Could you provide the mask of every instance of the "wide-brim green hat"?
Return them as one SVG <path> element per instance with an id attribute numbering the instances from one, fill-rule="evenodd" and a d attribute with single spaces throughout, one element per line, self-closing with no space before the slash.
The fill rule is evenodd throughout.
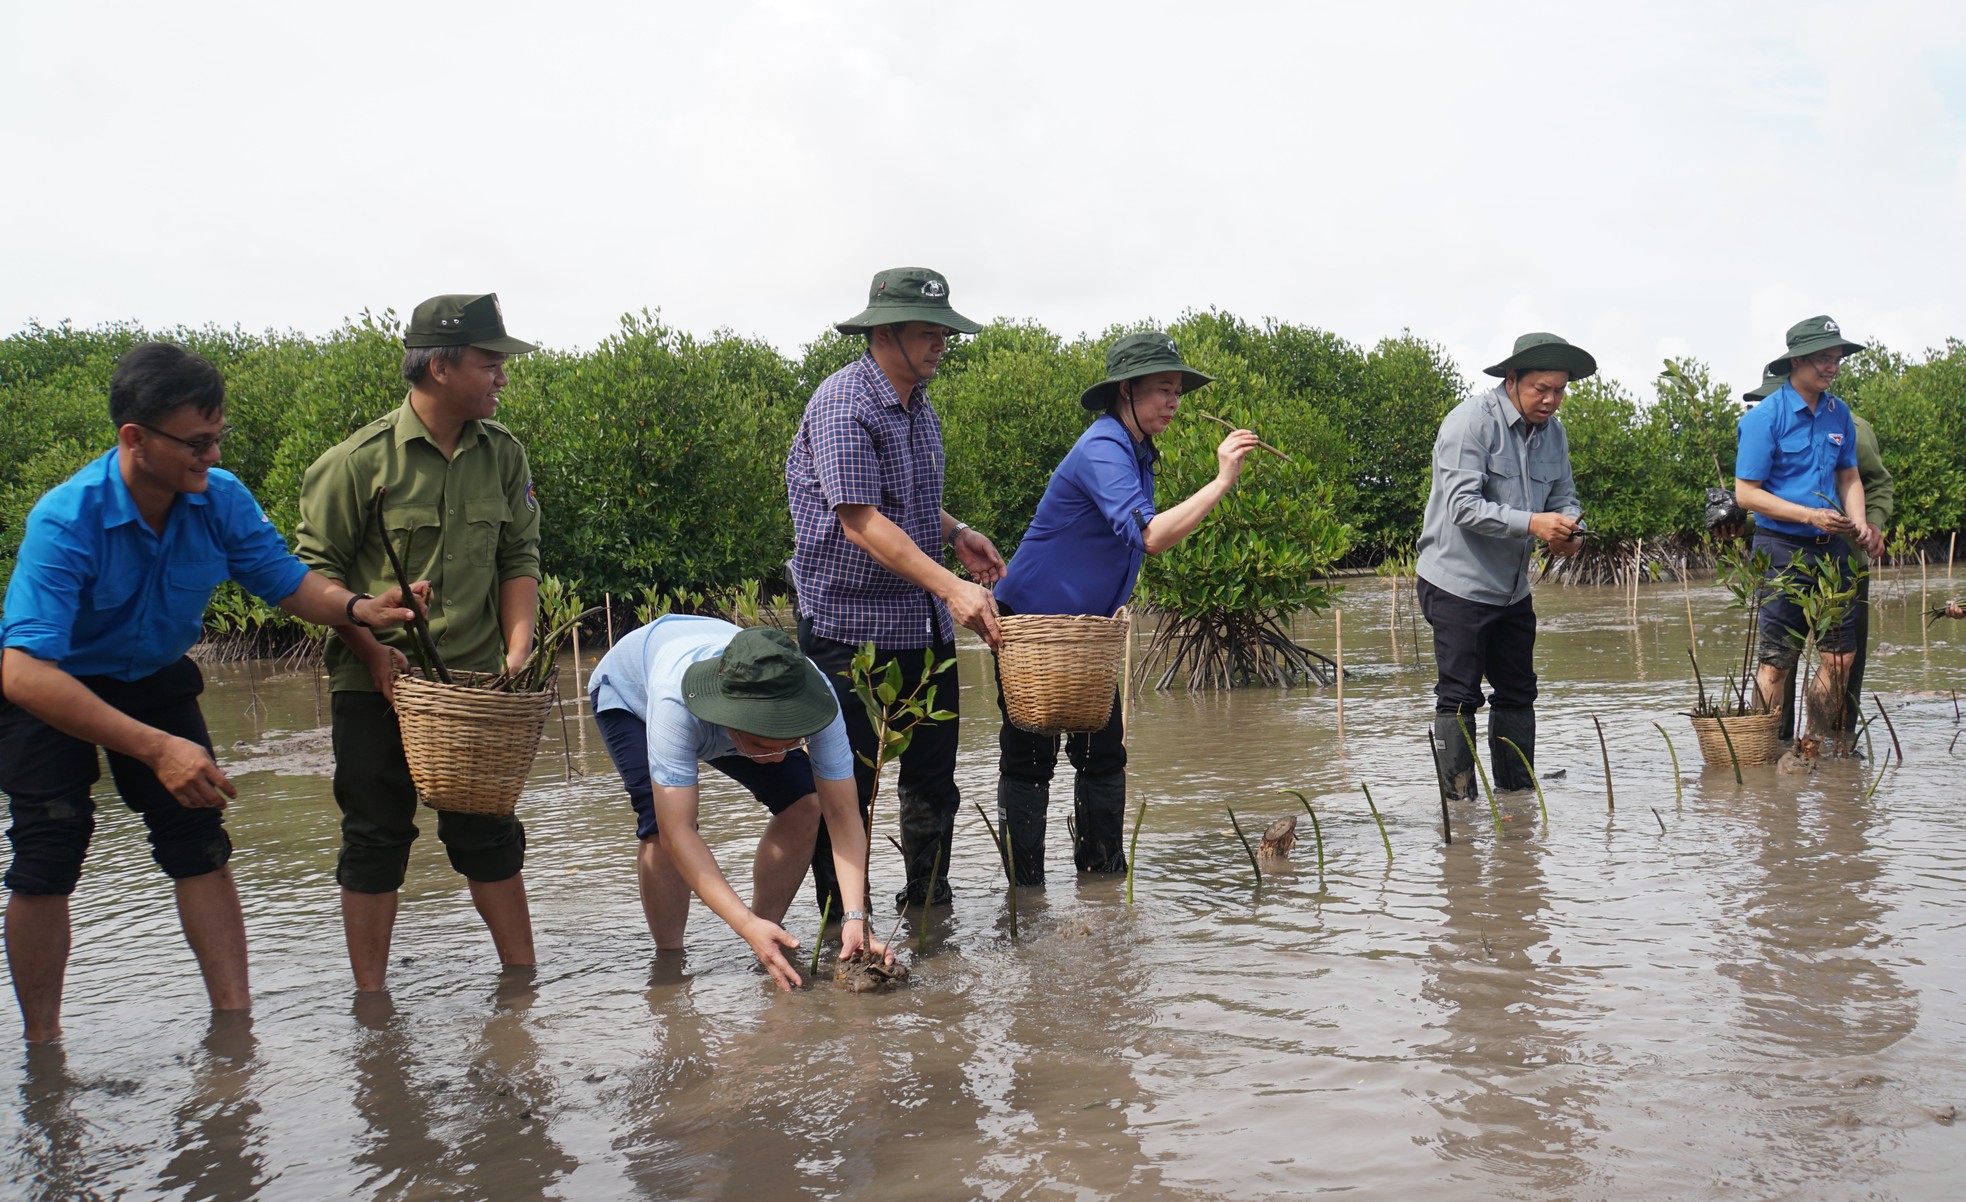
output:
<path id="1" fill-rule="evenodd" d="M 1106 353 L 1107 378 L 1087 389 L 1081 396 L 1081 404 L 1088 410 L 1103 411 L 1109 407 L 1117 395 L 1119 384 L 1124 381 L 1162 372 L 1176 371 L 1182 374 L 1182 394 L 1187 394 L 1213 382 L 1214 378 L 1191 367 L 1182 360 L 1176 342 L 1164 331 L 1148 330 L 1125 335 L 1114 343 Z"/>
<path id="2" fill-rule="evenodd" d="M 1770 361 L 1765 370 L 1770 374 L 1788 374 L 1793 358 L 1805 357 L 1830 349 L 1845 349 L 1846 355 L 1862 352 L 1867 348 L 1862 344 L 1851 341 L 1841 334 L 1839 325 L 1827 315 L 1818 315 L 1790 326 L 1786 336 L 1788 349 L 1784 356 Z"/>
<path id="3" fill-rule="evenodd" d="M 749 627 L 733 637 L 721 655 L 694 663 L 682 673 L 683 702 L 692 715 L 710 723 L 765 738 L 802 739 L 825 729 L 839 712 L 837 700 L 820 671 L 801 654 L 791 637 L 777 627 Z"/>
<path id="4" fill-rule="evenodd" d="M 1571 381 L 1583 380 L 1596 373 L 1597 365 L 1593 356 L 1559 336 L 1549 332 L 1532 332 L 1521 336 L 1515 342 L 1511 356 L 1483 370 L 1490 376 L 1503 377 L 1512 371 L 1519 373 L 1530 371 L 1559 370 L 1567 373 Z"/>
<path id="5" fill-rule="evenodd" d="M 1782 363 L 1782 370 L 1765 369 L 1763 381 L 1757 387 L 1742 394 L 1742 400 L 1751 404 L 1764 400 L 1780 389 L 1787 381 L 1787 364 L 1785 359 Z"/>
<path id="6" fill-rule="evenodd" d="M 982 326 L 955 312 L 950 305 L 947 279 L 938 272 L 923 268 L 894 268 L 878 272 L 871 283 L 867 307 L 860 313 L 835 325 L 842 334 L 864 334 L 878 326 L 917 321 L 940 325 L 963 334 L 976 334 Z"/>

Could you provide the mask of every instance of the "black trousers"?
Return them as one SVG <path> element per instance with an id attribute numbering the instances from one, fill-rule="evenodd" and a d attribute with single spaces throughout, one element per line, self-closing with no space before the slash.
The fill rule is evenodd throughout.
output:
<path id="1" fill-rule="evenodd" d="M 1536 618 L 1530 596 L 1509 605 L 1490 605 L 1464 599 L 1418 578 L 1416 589 L 1423 613 L 1432 628 L 1438 673 L 1436 712 L 1472 715 L 1485 704 L 1481 683 L 1485 676 L 1493 691 L 1487 699 L 1499 708 L 1532 708 L 1539 691 L 1532 659 L 1536 635 Z"/>
<path id="2" fill-rule="evenodd" d="M 863 822 L 869 813 L 876 782 L 874 768 L 861 757 L 874 758 L 877 738 L 864 705 L 852 692 L 850 668 L 855 646 L 815 635 L 810 620 L 801 615 L 797 628 L 799 648 L 823 672 L 838 696 L 854 760 L 856 791 Z M 899 759 L 898 793 L 927 804 L 951 823 L 960 806 L 960 793 L 954 781 L 958 743 L 958 717 L 941 722 L 924 722 L 914 728 L 910 744 Z M 932 654 L 938 662 L 955 658 L 954 642 L 944 642 L 922 649 L 876 650 L 875 666 L 898 660 L 907 690 L 920 678 L 925 656 Z M 814 851 L 813 876 L 820 906 L 831 896 L 835 914 L 840 913 L 830 836 L 822 819 Z M 960 692 L 954 669 L 937 676 L 936 708 L 960 715 Z"/>

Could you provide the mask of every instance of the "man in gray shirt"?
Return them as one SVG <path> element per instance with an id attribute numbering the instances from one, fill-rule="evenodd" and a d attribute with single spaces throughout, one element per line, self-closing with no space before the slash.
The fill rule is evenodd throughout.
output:
<path id="1" fill-rule="evenodd" d="M 1532 661 L 1537 623 L 1530 595 L 1530 566 L 1535 541 L 1545 542 L 1554 556 L 1572 555 L 1582 548 L 1581 519 L 1563 427 L 1555 417 L 1568 384 L 1596 373 L 1595 358 L 1552 333 L 1529 333 L 1516 340 L 1512 356 L 1484 370 L 1503 382 L 1460 403 L 1444 420 L 1435 442 L 1431 488 L 1418 547 L 1417 594 L 1433 632 L 1437 669 L 1435 730 L 1440 746 L 1441 788 L 1451 800 L 1475 798 L 1474 750 L 1469 739 L 1484 698 L 1481 686 L 1484 675 L 1493 691 L 1489 743 L 1495 785 L 1504 789 L 1527 789 L 1534 783 L 1520 758 L 1499 740 L 1509 739 L 1534 763 L 1536 679 Z"/>

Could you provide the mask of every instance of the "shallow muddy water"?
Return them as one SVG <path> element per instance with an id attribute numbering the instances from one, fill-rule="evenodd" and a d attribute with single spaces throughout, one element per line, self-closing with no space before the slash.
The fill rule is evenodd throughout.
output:
<path id="1" fill-rule="evenodd" d="M 250 1022 L 214 1022 L 134 818 L 108 793 L 77 910 L 63 1049 L 0 1055 L 2 1187 L 31 1198 L 1280 1198 L 1334 1191 L 1360 1198 L 1955 1198 L 1966 1153 L 1966 985 L 1966 744 L 1947 690 L 1966 686 L 1966 622 L 1919 629 L 1917 577 L 1882 587 L 1870 681 L 1889 709 L 1906 757 L 1862 800 L 1879 760 L 1832 762 L 1809 778 L 1702 768 L 1687 719 L 1686 608 L 1679 585 L 1542 591 L 1540 769 L 1550 774 L 1546 826 L 1531 795 L 1506 798 L 1500 837 L 1485 803 L 1455 808 L 1446 846 L 1426 742 L 1432 669 L 1384 580 L 1347 587 L 1345 726 L 1330 688 L 1142 697 L 1132 732 L 1133 787 L 1149 800 L 1134 891 L 1068 871 L 1069 768 L 1053 790 L 1049 891 L 1020 890 L 1015 943 L 993 850 L 966 804 L 952 872 L 957 904 L 933 916 L 912 987 L 894 994 L 774 993 L 740 941 L 699 905 L 684 954 L 655 955 L 634 896 L 632 822 L 594 730 L 573 724 L 570 780 L 555 719 L 523 805 L 541 967 L 532 979 L 500 979 L 486 936 L 426 824 L 403 899 L 388 998 L 355 999 L 341 949 L 323 695 L 312 674 L 212 668 L 205 708 L 241 795 L 229 818 L 251 941 L 256 1005 Z M 1310 824 L 1258 890 L 1223 808 L 1233 804 L 1251 833 L 1295 805 L 1291 787 L 1317 804 L 1328 855 L 1322 888 Z M 996 715 L 983 651 L 962 654 L 965 798 L 993 805 Z M 741 892 L 764 811 L 708 776 L 702 828 Z M 1710 679 L 1734 645 L 1717 588 L 1692 590 Z M 899 859 L 877 839 L 874 892 L 891 900 Z M 1617 804 L 1609 813 L 1592 712 L 1604 722 Z M 1386 816 L 1391 862 L 1358 790 L 1364 782 Z M 802 895 L 786 925 L 809 941 L 817 920 Z M 1671 733 L 1685 772 L 1679 798 L 1657 720 Z M 1329 651 L 1329 614 L 1299 633 Z"/>

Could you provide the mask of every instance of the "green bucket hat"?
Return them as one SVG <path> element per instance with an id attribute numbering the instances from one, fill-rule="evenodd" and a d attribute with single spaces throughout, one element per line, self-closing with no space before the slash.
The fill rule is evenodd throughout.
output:
<path id="1" fill-rule="evenodd" d="M 1763 383 L 1742 395 L 1742 400 L 1751 404 L 1764 400 L 1780 389 L 1787 380 L 1786 361 L 1782 362 L 1782 370 L 1765 369 Z"/>
<path id="2" fill-rule="evenodd" d="M 1842 348 L 1850 355 L 1866 350 L 1862 344 L 1851 341 L 1843 336 L 1837 323 L 1826 315 L 1819 315 L 1797 323 L 1789 328 L 1786 335 L 1787 351 L 1784 356 L 1770 361 L 1765 370 L 1771 374 L 1787 374 L 1790 369 L 1790 360 L 1797 357 L 1806 357 L 1824 350 Z"/>
<path id="3" fill-rule="evenodd" d="M 1081 404 L 1088 410 L 1105 411 L 1117 395 L 1119 384 L 1124 381 L 1165 371 L 1181 372 L 1183 394 L 1192 392 L 1212 382 L 1214 378 L 1191 367 L 1182 360 L 1175 341 L 1164 331 L 1146 330 L 1125 335 L 1110 346 L 1106 353 L 1107 378 L 1087 389 L 1081 396 Z"/>
<path id="4" fill-rule="evenodd" d="M 1593 356 L 1559 336 L 1549 332 L 1533 332 L 1521 336 L 1515 342 L 1511 356 L 1485 370 L 1485 374 L 1496 377 L 1506 376 L 1510 371 L 1520 372 L 1544 370 L 1559 370 L 1567 372 L 1571 381 L 1583 380 L 1596 373 L 1597 365 Z"/>
<path id="5" fill-rule="evenodd" d="M 938 324 L 963 334 L 974 334 L 980 331 L 980 325 L 958 314 L 950 307 L 948 282 L 941 273 L 926 268 L 895 268 L 878 272 L 871 282 L 867 307 L 859 314 L 837 324 L 835 328 L 843 334 L 864 334 L 877 326 L 916 321 Z"/>
<path id="6" fill-rule="evenodd" d="M 469 346 L 495 352 L 522 354 L 536 351 L 538 346 L 506 335 L 499 299 L 495 294 L 451 294 L 432 297 L 416 306 L 403 340 L 407 348 Z"/>
<path id="7" fill-rule="evenodd" d="M 839 712 L 837 700 L 818 669 L 801 654 L 791 637 L 776 627 L 760 626 L 739 631 L 719 656 L 697 662 L 683 671 L 682 683 L 685 706 L 692 715 L 713 724 L 770 739 L 801 739 L 823 730 Z"/>

